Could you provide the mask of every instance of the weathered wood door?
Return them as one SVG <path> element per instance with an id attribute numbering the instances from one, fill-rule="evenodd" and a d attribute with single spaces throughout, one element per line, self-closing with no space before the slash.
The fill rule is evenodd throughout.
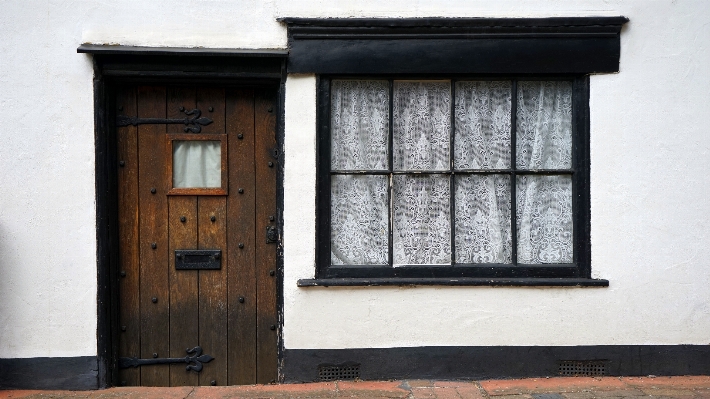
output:
<path id="1" fill-rule="evenodd" d="M 126 385 L 161 386 L 194 385 L 224 385 L 268 383 L 277 379 L 277 353 L 278 329 L 276 256 L 277 252 L 276 165 L 278 156 L 275 129 L 276 90 L 236 89 L 219 87 L 125 86 L 117 91 L 115 99 L 118 183 L 119 259 L 118 364 L 132 358 L 163 362 L 119 369 L 119 383 Z M 198 346 L 214 360 L 202 364 L 202 371 L 187 370 L 188 363 L 175 360 L 191 355 L 185 351 Z M 211 147 L 211 158 L 201 163 L 178 149 L 181 145 L 193 146 L 199 154 L 204 143 Z M 186 171 L 197 176 L 197 180 L 177 182 Z M 267 231 L 273 235 L 267 244 Z M 211 250 L 205 252 L 183 250 Z"/>

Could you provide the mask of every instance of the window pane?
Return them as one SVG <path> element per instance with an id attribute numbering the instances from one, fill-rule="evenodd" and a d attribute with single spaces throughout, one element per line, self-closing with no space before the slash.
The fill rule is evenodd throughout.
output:
<path id="1" fill-rule="evenodd" d="M 517 176 L 516 208 L 516 220 L 518 232 L 518 262 L 528 264 L 571 263 L 573 259 L 572 185 L 571 176 L 528 176 Z"/>
<path id="2" fill-rule="evenodd" d="M 456 189 L 455 193 L 456 207 L 455 223 L 456 235 L 456 263 L 511 263 L 511 208 L 510 177 L 506 175 L 466 175 L 456 177 Z"/>
<path id="3" fill-rule="evenodd" d="M 388 264 L 388 184 L 387 176 L 368 176 L 334 175 L 331 181 L 331 263 L 339 265 L 384 265 Z"/>
<path id="4" fill-rule="evenodd" d="M 455 146 L 454 151 L 455 167 L 459 169 L 506 169 L 510 168 L 511 132 L 511 82 L 468 81 L 456 83 L 455 122 Z"/>
<path id="5" fill-rule="evenodd" d="M 173 187 L 178 188 L 217 188 L 221 187 L 221 143 L 218 141 L 179 141 L 173 141 Z"/>
<path id="6" fill-rule="evenodd" d="M 393 158 L 395 170 L 449 170 L 450 134 L 451 125 L 450 116 L 450 81 L 394 81 L 393 114 Z"/>
<path id="7" fill-rule="evenodd" d="M 426 265 L 451 264 L 450 198 L 449 177 L 438 175 L 420 175 L 416 176 L 402 175 L 394 175 L 393 200 L 394 212 L 393 235 L 393 263 L 398 264 L 422 264 Z"/>
<path id="8" fill-rule="evenodd" d="M 563 81 L 557 81 L 531 82 L 519 82 L 518 87 L 517 118 L 517 167 L 523 169 L 566 169 L 571 168 L 572 97 L 572 87 L 571 82 Z"/>
<path id="9" fill-rule="evenodd" d="M 389 83 L 385 81 L 341 80 L 333 80 L 332 84 L 331 115 L 331 169 L 336 170 L 388 170 L 389 101 Z"/>

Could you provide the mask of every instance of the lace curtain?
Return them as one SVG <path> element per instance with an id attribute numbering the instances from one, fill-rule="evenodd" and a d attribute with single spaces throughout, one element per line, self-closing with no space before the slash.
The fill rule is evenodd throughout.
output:
<path id="1" fill-rule="evenodd" d="M 506 169 L 510 168 L 511 140 L 511 82 L 468 81 L 456 83 L 455 122 L 455 168 L 460 169 Z"/>
<path id="2" fill-rule="evenodd" d="M 389 107 L 389 81 L 333 80 L 331 94 L 331 169 L 336 170 L 388 170 Z"/>
<path id="3" fill-rule="evenodd" d="M 570 175 L 519 175 L 514 183 L 516 191 L 516 215 L 511 214 L 511 175 L 494 171 L 511 168 L 511 81 L 456 81 L 454 107 L 455 139 L 451 143 L 451 83 L 447 81 L 393 81 L 392 104 L 392 174 L 333 175 L 331 181 L 331 259 L 333 264 L 354 265 L 388 265 L 390 244 L 393 265 L 442 265 L 451 264 L 453 232 L 457 263 L 513 263 L 511 218 L 516 217 L 518 263 L 572 263 L 572 180 Z M 389 81 L 333 80 L 331 87 L 331 168 L 340 172 L 388 170 L 389 112 Z M 571 169 L 571 108 L 572 88 L 570 82 L 524 81 L 517 84 L 516 155 L 515 163 L 518 170 Z M 425 173 L 450 170 L 452 144 L 455 170 L 491 170 L 490 174 L 455 173 L 452 186 L 449 174 Z M 396 174 L 415 170 L 422 173 Z M 391 221 L 392 243 L 388 239 Z M 452 216 L 451 199 L 455 202 Z M 454 217 L 454 232 L 450 226 Z"/>
<path id="4" fill-rule="evenodd" d="M 394 170 L 449 170 L 451 120 L 450 115 L 450 82 L 446 81 L 437 82 L 395 81 L 393 91 L 393 154 Z"/>
<path id="5" fill-rule="evenodd" d="M 187 141 L 177 140 L 173 142 L 173 187 L 180 188 L 210 188 L 221 187 L 221 143 L 218 141 Z"/>
<path id="6" fill-rule="evenodd" d="M 570 175 L 547 176 L 519 175 L 517 179 L 516 207 L 517 211 L 516 218 L 518 242 L 518 262 L 531 264 L 560 263 L 569 263 L 573 262 L 572 181 Z M 570 82 L 562 81 L 549 81 L 545 82 L 518 82 L 517 133 L 517 166 L 521 169 L 571 169 L 572 93 L 572 86 Z"/>
<path id="7" fill-rule="evenodd" d="M 456 83 L 454 164 L 457 169 L 509 169 L 511 164 L 511 93 L 512 85 L 510 81 L 467 81 Z M 458 175 L 456 179 L 456 211 L 455 227 L 456 262 L 461 263 L 512 263 L 511 198 L 510 177 L 506 175 Z"/>
<path id="8" fill-rule="evenodd" d="M 388 177 L 383 175 L 369 176 L 347 175 L 336 175 L 331 177 L 331 263 L 338 265 L 388 265 Z"/>
<path id="9" fill-rule="evenodd" d="M 512 263 L 511 216 L 511 198 L 510 177 L 506 175 L 461 175 L 456 177 L 456 210 L 455 229 L 456 259 L 458 263 Z"/>
<path id="10" fill-rule="evenodd" d="M 393 189 L 394 193 L 393 204 L 394 211 L 393 236 L 393 261 L 394 265 L 419 264 L 430 265 L 451 264 L 450 195 L 449 177 L 445 175 L 395 175 Z"/>
<path id="11" fill-rule="evenodd" d="M 333 80 L 331 87 L 331 169 L 345 171 L 368 170 L 388 170 L 389 112 L 389 81 Z M 331 177 L 331 263 L 339 265 L 386 265 L 389 261 L 388 177 L 381 175 L 336 175 Z"/>

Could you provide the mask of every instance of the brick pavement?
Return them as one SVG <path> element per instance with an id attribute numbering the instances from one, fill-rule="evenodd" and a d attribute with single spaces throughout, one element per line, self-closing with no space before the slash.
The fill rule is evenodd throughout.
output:
<path id="1" fill-rule="evenodd" d="M 254 399 L 293 399 L 350 398 L 373 399 L 395 398 L 400 399 L 554 399 L 627 398 L 710 399 L 710 376 L 686 376 L 682 377 L 605 377 L 601 378 L 575 377 L 538 378 L 509 380 L 457 381 L 406 380 L 398 381 L 346 381 L 300 384 L 260 385 L 223 387 L 185 387 L 167 388 L 121 387 L 92 391 L 38 391 L 0 390 L 0 399 L 13 398 L 38 399 L 61 398 L 76 398 L 99 399 L 124 398 L 136 399 L 143 398 L 190 399 L 194 398 L 215 399 L 237 398 Z"/>

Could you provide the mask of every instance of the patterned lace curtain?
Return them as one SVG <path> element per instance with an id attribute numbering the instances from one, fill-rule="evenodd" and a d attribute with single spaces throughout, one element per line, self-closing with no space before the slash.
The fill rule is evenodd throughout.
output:
<path id="1" fill-rule="evenodd" d="M 569 82 L 539 81 L 519 82 L 517 94 L 516 159 L 511 161 L 511 81 L 457 81 L 453 100 L 450 81 L 394 81 L 392 104 L 392 175 L 368 173 L 389 170 L 389 81 L 333 80 L 331 87 L 331 169 L 340 173 L 331 176 L 331 262 L 340 265 L 388 265 L 391 244 L 393 265 L 451 265 L 451 217 L 454 221 L 456 263 L 513 263 L 511 219 L 515 217 L 518 244 L 517 263 L 572 263 L 572 180 L 569 174 L 550 175 L 520 174 L 512 183 L 509 174 L 496 171 L 510 169 L 514 160 L 517 170 L 571 169 L 572 86 Z M 451 144 L 455 170 L 491 170 L 490 174 L 456 173 L 453 184 L 449 174 L 437 172 L 450 170 Z M 511 214 L 511 183 L 516 184 L 516 215 Z M 455 139 L 451 142 L 451 100 L 454 104 Z M 393 239 L 389 243 L 390 218 Z M 452 216 L 451 199 L 455 202 Z M 366 174 L 347 174 L 356 171 Z"/>
<path id="2" fill-rule="evenodd" d="M 335 80 L 332 82 L 331 101 L 331 169 L 336 170 L 388 170 L 389 109 L 389 83 L 384 81 Z"/>
<path id="3" fill-rule="evenodd" d="M 517 179 L 516 210 L 516 219 L 518 235 L 518 262 L 523 264 L 558 263 L 571 263 L 573 259 L 572 186 L 571 175 L 557 175 L 547 176 L 535 175 L 523 176 L 519 175 Z M 519 169 L 571 169 L 572 125 L 572 86 L 570 82 L 518 82 L 517 131 L 517 165 Z"/>
<path id="4" fill-rule="evenodd" d="M 418 175 L 393 175 L 393 262 L 395 266 L 408 264 L 431 265 L 451 264 L 450 180 L 448 175 L 423 173 Z M 450 169 L 451 94 L 450 81 L 395 81 L 393 85 L 393 171 L 445 171 Z"/>
<path id="5" fill-rule="evenodd" d="M 342 171 L 375 170 L 388 170 L 389 114 L 389 83 L 385 81 L 333 80 L 331 95 L 331 169 Z M 331 263 L 337 265 L 387 265 L 389 261 L 388 177 L 384 175 L 334 175 L 331 179 Z"/>
<path id="6" fill-rule="evenodd" d="M 509 169 L 511 164 L 511 82 L 471 81 L 469 82 L 457 82 L 456 86 L 454 163 L 457 169 Z M 455 196 L 456 204 L 456 263 L 512 263 L 511 216 L 511 198 L 510 177 L 506 174 L 496 174 L 484 175 L 457 175 Z"/>
<path id="7" fill-rule="evenodd" d="M 369 176 L 347 175 L 337 175 L 331 177 L 331 263 L 337 265 L 388 265 L 388 208 L 387 204 L 388 190 L 388 177 L 383 175 Z"/>

